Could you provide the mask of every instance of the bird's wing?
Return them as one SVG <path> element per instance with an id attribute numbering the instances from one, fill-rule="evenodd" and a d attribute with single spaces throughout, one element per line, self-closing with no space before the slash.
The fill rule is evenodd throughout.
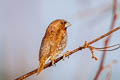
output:
<path id="1" fill-rule="evenodd" d="M 47 57 L 50 51 L 50 42 L 46 35 L 45 35 L 42 41 L 39 53 L 39 61 L 42 57 L 46 56 Z"/>

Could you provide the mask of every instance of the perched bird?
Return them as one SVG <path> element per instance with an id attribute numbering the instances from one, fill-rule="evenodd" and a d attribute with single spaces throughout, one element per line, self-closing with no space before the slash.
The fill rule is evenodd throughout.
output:
<path id="1" fill-rule="evenodd" d="M 37 74 L 41 74 L 40 73 L 44 68 L 44 67 L 47 62 L 47 61 L 51 60 L 53 65 L 54 63 L 54 61 L 59 54 L 63 51 L 66 46 L 67 40 L 67 36 L 68 38 L 67 33 L 67 27 L 71 25 L 70 23 L 65 20 L 61 19 L 56 19 L 58 20 L 53 21 L 48 27 L 46 30 L 45 36 L 43 37 L 39 53 L 39 61 L 40 63 L 38 69 Z"/>

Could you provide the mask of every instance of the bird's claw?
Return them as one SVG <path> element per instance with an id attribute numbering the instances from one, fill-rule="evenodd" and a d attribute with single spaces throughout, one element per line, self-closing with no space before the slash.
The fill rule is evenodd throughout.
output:
<path id="1" fill-rule="evenodd" d="M 52 66 L 56 66 L 56 63 L 55 62 L 56 58 L 52 58 L 51 61 L 52 62 Z"/>
<path id="2" fill-rule="evenodd" d="M 71 51 L 69 50 L 67 50 L 63 55 L 62 61 L 63 60 L 64 62 L 64 58 L 67 56 L 65 55 Z M 69 59 L 69 56 L 68 57 Z"/>

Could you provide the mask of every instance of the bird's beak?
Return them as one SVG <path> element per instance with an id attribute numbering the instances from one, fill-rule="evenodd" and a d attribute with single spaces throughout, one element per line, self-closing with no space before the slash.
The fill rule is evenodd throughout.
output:
<path id="1" fill-rule="evenodd" d="M 71 26 L 71 25 L 68 21 L 65 25 L 66 28 L 70 26 Z"/>

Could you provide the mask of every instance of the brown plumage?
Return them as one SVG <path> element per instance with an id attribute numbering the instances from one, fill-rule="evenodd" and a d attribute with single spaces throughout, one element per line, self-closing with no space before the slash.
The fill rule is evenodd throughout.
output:
<path id="1" fill-rule="evenodd" d="M 54 61 L 59 54 L 63 51 L 66 46 L 67 40 L 67 32 L 66 30 L 69 25 L 70 27 L 70 23 L 69 23 L 66 21 L 62 19 L 58 19 L 58 20 L 53 21 L 48 27 L 46 30 L 45 36 L 43 38 L 40 49 L 39 54 L 39 59 L 40 63 L 38 69 L 37 74 L 41 74 L 40 73 L 44 68 L 45 65 L 48 60 L 51 60 L 53 65 L 54 63 Z"/>

